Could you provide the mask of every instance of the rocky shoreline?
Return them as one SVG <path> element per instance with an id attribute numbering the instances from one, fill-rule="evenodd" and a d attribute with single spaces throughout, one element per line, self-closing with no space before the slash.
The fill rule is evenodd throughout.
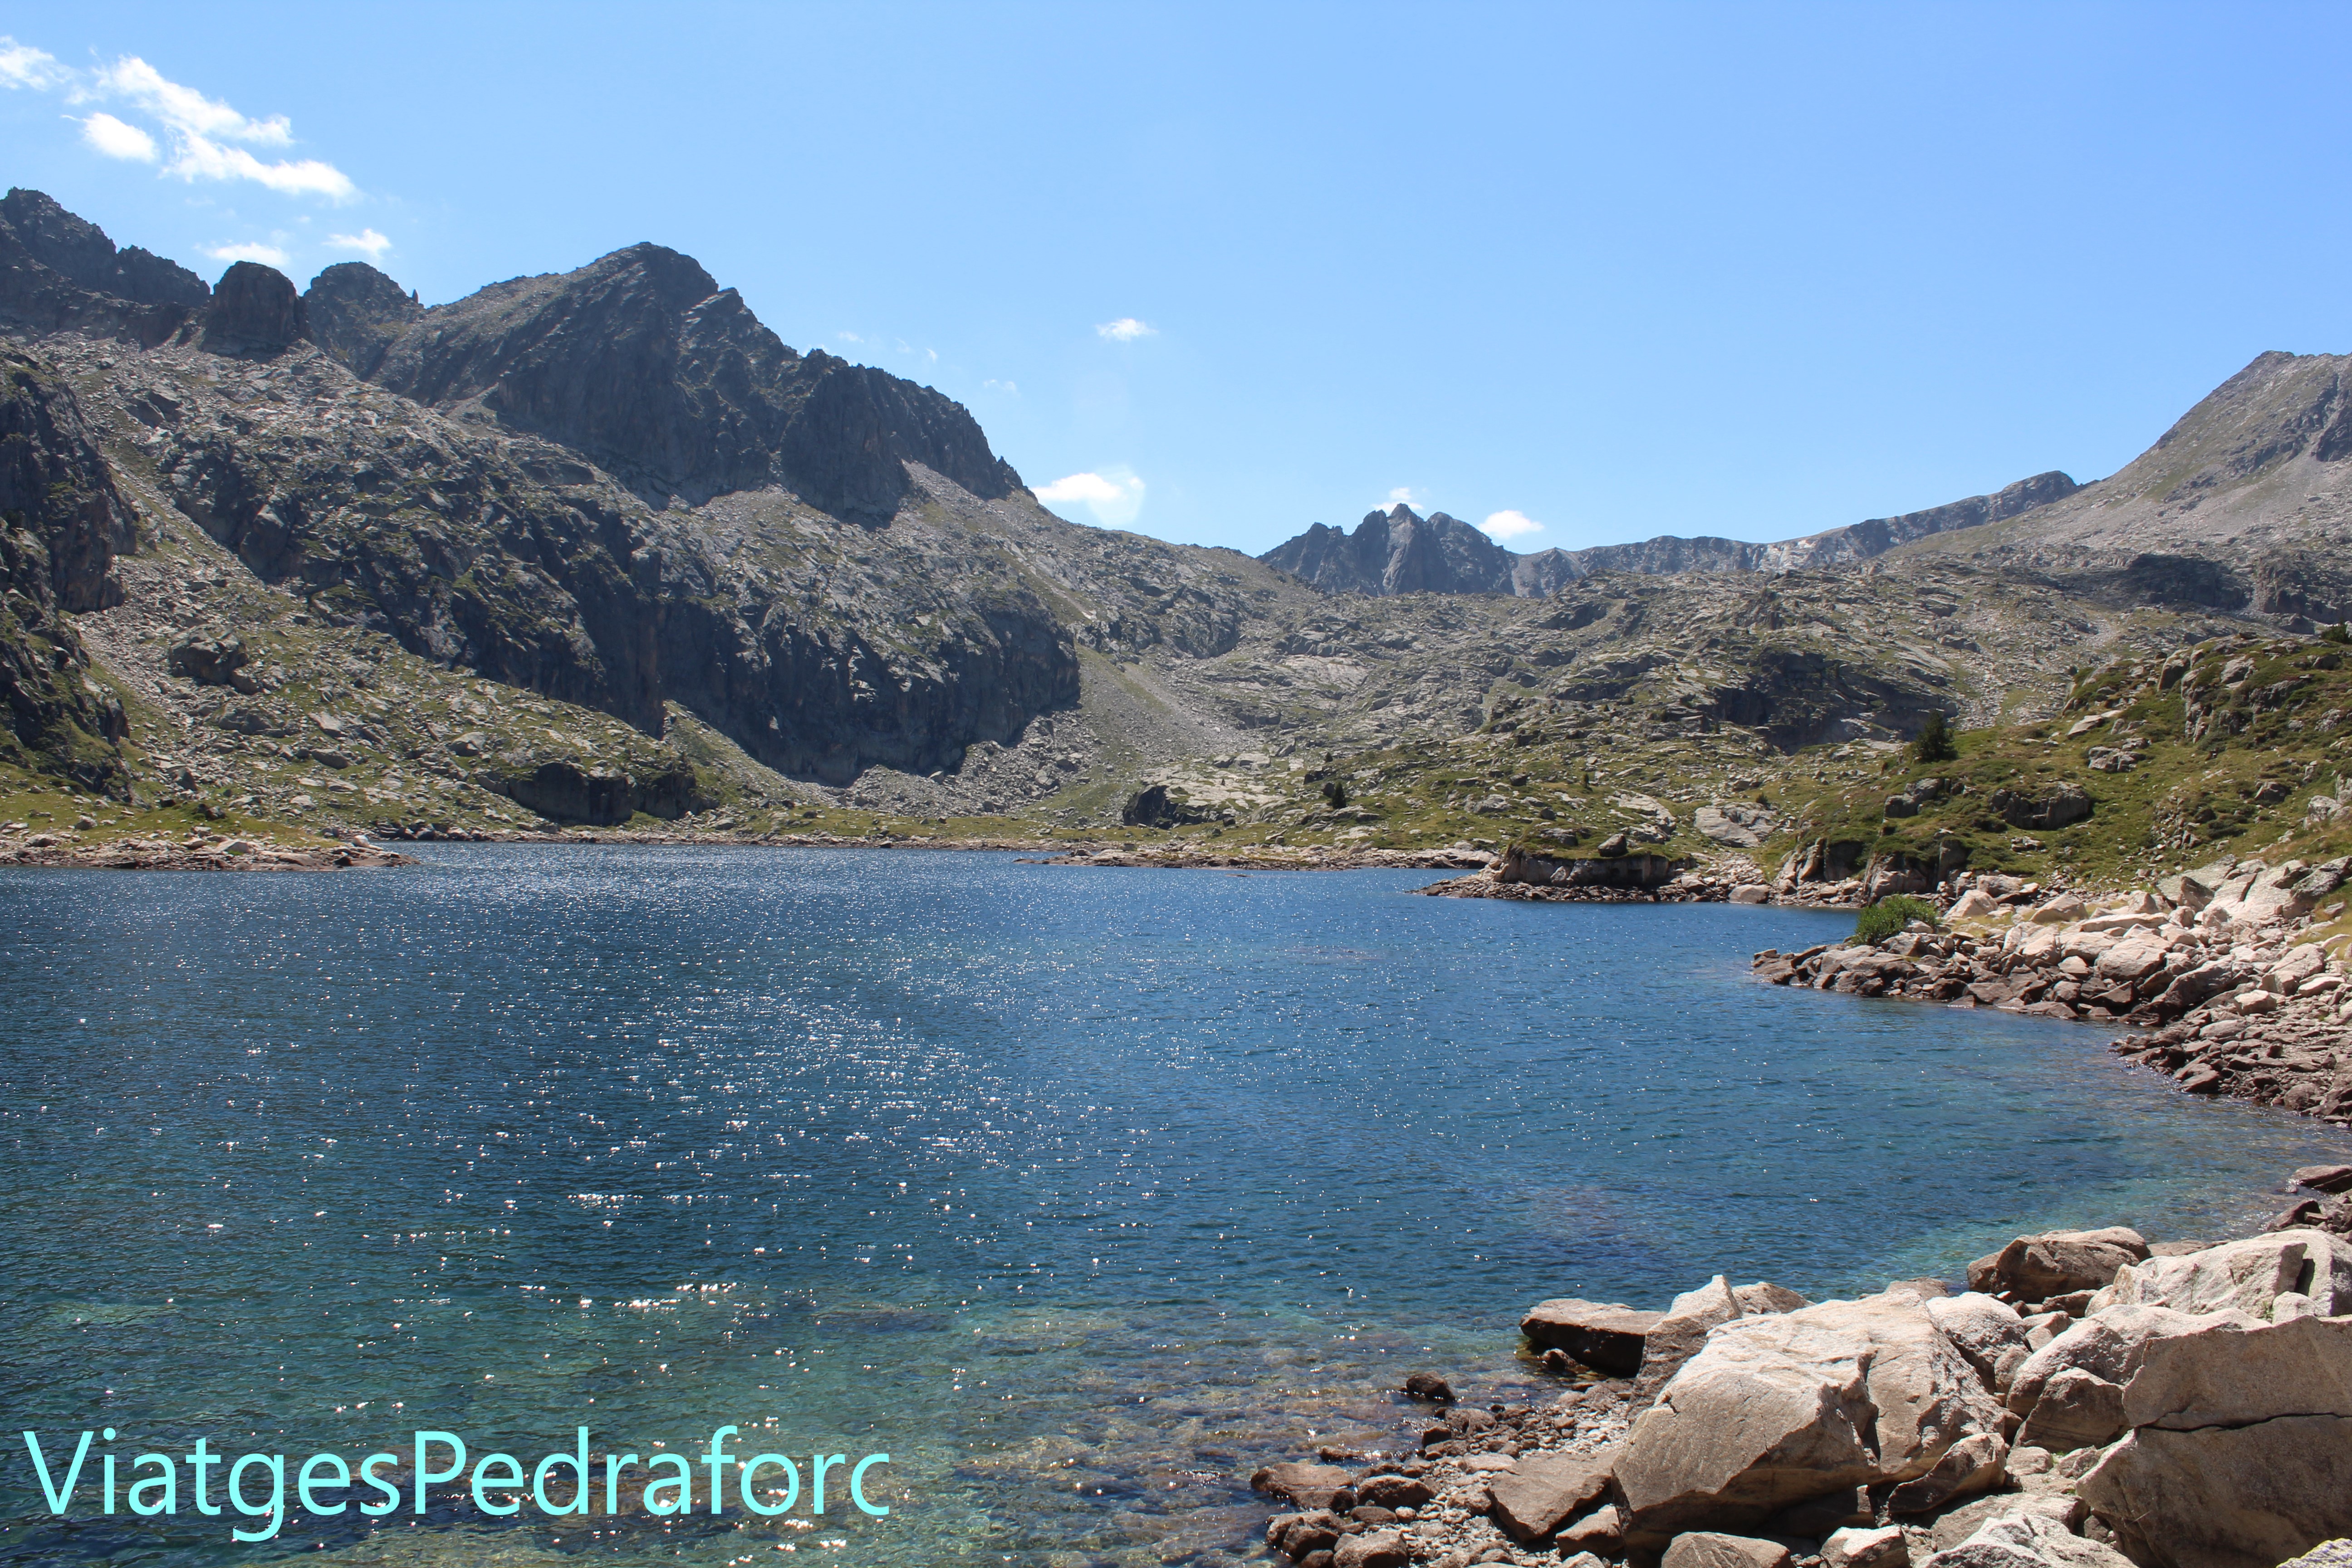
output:
<path id="1" fill-rule="evenodd" d="M 123 837 L 109 842 L 83 843 L 48 833 L 26 835 L 0 834 L 0 867 L 80 869 L 268 872 L 380 868 L 415 864 L 412 857 L 363 842 L 312 847 L 289 846 L 250 837 L 196 835 L 176 840 L 157 836 Z"/>
<path id="2" fill-rule="evenodd" d="M 1431 1408 L 1415 1452 L 1359 1468 L 1306 1461 L 1260 1468 L 1250 1484 L 1286 1506 L 1265 1527 L 1276 1558 L 1303 1568 L 1465 1568 L 1485 1563 L 1709 1568 L 2272 1568 L 2294 1559 L 2313 1568 L 2352 1565 L 2352 1164 L 2294 1173 L 2315 1193 L 2253 1238 L 2153 1244 L 2128 1228 L 2031 1235 L 1967 1266 L 1965 1290 L 1939 1279 L 1896 1281 L 1869 1298 L 1817 1303 L 1769 1282 L 1735 1287 L 1720 1275 L 1655 1311 L 1565 1298 L 1536 1303 L 1519 1327 L 1548 1369 L 1575 1381 L 1549 1402 L 1476 1406 L 1432 1373 L 1414 1373 L 1401 1391 Z"/>
<path id="3" fill-rule="evenodd" d="M 1632 851 L 1620 842 L 1613 852 L 1576 858 L 1554 858 L 1515 844 L 1489 860 L 1482 872 L 1433 884 L 1413 891 L 1434 897 L 1500 899 L 1525 901 L 1624 902 L 1733 902 L 1760 904 L 1772 900 L 1759 868 L 1744 855 L 1708 856 L 1702 863 Z"/>
<path id="4" fill-rule="evenodd" d="M 1256 846 L 1221 851 L 1188 847 L 1156 847 L 1118 845 L 1087 850 L 1057 844 L 1051 847 L 1067 851 L 1046 862 L 1053 865 L 1180 869 L 1201 868 L 1237 870 L 1450 869 L 1488 867 L 1496 858 L 1486 850 L 1462 847 L 1419 850 L 1307 847 Z"/>
<path id="5" fill-rule="evenodd" d="M 1945 910 L 1942 930 L 1919 921 L 1881 941 L 1754 955 L 1755 976 L 1770 984 L 2000 1010 L 2062 1020 L 2136 1025 L 2151 1032 L 2116 1038 L 2110 1048 L 2172 1077 L 2185 1092 L 2227 1095 L 2352 1125 L 2352 992 L 2343 939 L 2311 940 L 2315 925 L 2342 916 L 2351 861 L 2336 859 L 2314 868 L 2294 860 L 2273 868 L 2258 861 L 2217 864 L 2095 906 L 2079 896 L 1991 878 L 1963 888 Z"/>

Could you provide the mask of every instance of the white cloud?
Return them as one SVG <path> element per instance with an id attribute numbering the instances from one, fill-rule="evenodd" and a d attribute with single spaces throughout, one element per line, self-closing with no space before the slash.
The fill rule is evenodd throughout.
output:
<path id="1" fill-rule="evenodd" d="M 1082 505 L 1091 511 L 1099 525 L 1121 529 L 1132 523 L 1139 513 L 1145 495 L 1146 483 L 1125 465 L 1113 465 L 1098 472 L 1091 471 L 1069 475 L 1035 489 L 1041 502 Z"/>
<path id="2" fill-rule="evenodd" d="M 37 91 L 69 81 L 73 73 L 44 51 L 20 44 L 11 37 L 0 35 L 0 85 L 12 89 L 29 88 Z"/>
<path id="3" fill-rule="evenodd" d="M 288 252 L 275 246 L 260 242 L 247 242 L 208 248 L 204 253 L 215 259 L 226 262 L 250 261 L 281 268 L 285 267 L 290 258 Z"/>
<path id="4" fill-rule="evenodd" d="M 260 121 L 250 120 L 223 101 L 209 100 L 196 90 L 169 80 L 138 57 L 126 57 L 97 74 L 96 91 L 124 97 L 175 131 L 201 138 L 241 141 L 273 146 L 291 145 L 290 123 L 281 115 Z"/>
<path id="5" fill-rule="evenodd" d="M 1493 539 L 1503 541 L 1542 531 L 1544 525 L 1514 510 L 1505 510 L 1489 514 L 1478 526 Z"/>
<path id="6" fill-rule="evenodd" d="M 329 235 L 327 243 L 331 247 L 365 254 L 371 261 L 378 260 L 392 245 L 388 237 L 371 227 L 365 227 L 357 235 Z"/>
<path id="7" fill-rule="evenodd" d="M 1387 493 L 1386 507 L 1403 505 L 1417 510 L 1423 509 L 1426 504 L 1426 494 L 1411 487 L 1401 486 L 1392 489 Z"/>
<path id="8" fill-rule="evenodd" d="M 998 390 L 1014 396 L 1019 396 L 1019 389 L 1016 383 L 1009 379 L 1003 380 L 992 378 L 982 381 L 983 389 Z"/>
<path id="9" fill-rule="evenodd" d="M 1138 319 L 1130 317 L 1099 324 L 1095 329 L 1098 335 L 1108 341 L 1125 342 L 1157 334 L 1157 330 Z"/>
<path id="10" fill-rule="evenodd" d="M 317 195 L 339 202 L 357 195 L 355 184 L 332 165 L 317 160 L 284 161 L 265 163 L 243 147 L 224 147 L 202 136 L 180 132 L 175 138 L 173 158 L 163 171 L 190 181 L 247 179 L 284 195 Z"/>
<path id="11" fill-rule="evenodd" d="M 257 120 L 163 75 L 142 58 L 128 56 L 91 73 L 71 69 L 42 51 L 0 35 L 0 85 L 42 90 L 63 87 L 69 102 L 117 100 L 161 125 L 171 150 L 160 172 L 186 180 L 246 180 L 285 195 L 322 196 L 340 203 L 358 196 L 356 184 L 333 164 L 316 159 L 263 161 L 243 144 L 287 148 L 294 143 L 289 122 L 282 114 Z M 81 121 L 88 144 L 107 156 L 152 162 L 158 158 L 157 142 L 145 129 L 103 112 Z"/>
<path id="12" fill-rule="evenodd" d="M 158 155 L 157 143 L 149 133 L 110 114 L 99 112 L 81 121 L 85 141 L 101 154 L 113 158 L 152 163 Z"/>

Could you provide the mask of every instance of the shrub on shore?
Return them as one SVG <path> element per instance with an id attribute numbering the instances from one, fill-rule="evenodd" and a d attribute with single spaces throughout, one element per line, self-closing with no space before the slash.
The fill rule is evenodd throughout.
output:
<path id="1" fill-rule="evenodd" d="M 1854 939 L 1857 943 L 1875 943 L 1899 931 L 1915 919 L 1932 925 L 1940 924 L 1940 910 L 1930 900 L 1906 895 L 1893 895 L 1880 899 L 1863 910 L 1858 920 Z"/>

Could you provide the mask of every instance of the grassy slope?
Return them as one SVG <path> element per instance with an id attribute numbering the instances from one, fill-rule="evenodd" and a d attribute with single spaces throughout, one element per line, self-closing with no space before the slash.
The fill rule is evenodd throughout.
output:
<path id="1" fill-rule="evenodd" d="M 2167 660 L 2119 660 L 2081 679 L 2058 720 L 1959 732 L 1958 761 L 1927 765 L 1892 756 L 1868 780 L 1813 783 L 1794 766 L 1784 789 L 1799 824 L 1769 847 L 1776 855 L 1817 837 L 1864 843 L 1873 851 L 1932 858 L 1941 840 L 1968 845 L 1970 867 L 2104 888 L 2138 884 L 2225 856 L 2322 860 L 2352 850 L 2352 815 L 2326 824 L 2306 821 L 2306 804 L 2315 795 L 2337 796 L 2352 776 L 2352 663 L 2346 649 L 2313 638 L 2240 637 L 2206 641 Z M 1994 817 L 1988 801 L 1996 789 L 2037 795 L 2063 781 L 2080 786 L 2095 803 L 2088 819 L 2057 831 L 2017 828 Z M 1885 800 L 1915 779 L 1942 778 L 1952 791 L 1909 818 L 1885 816 Z M 2140 760 L 2125 773 L 2090 767 L 2093 748 L 2137 751 Z M 2189 704 L 2222 717 L 2192 734 Z M 2068 732 L 2086 717 L 2113 714 L 2078 736 Z M 2242 679 L 2225 685 L 2221 678 L 2243 659 Z"/>

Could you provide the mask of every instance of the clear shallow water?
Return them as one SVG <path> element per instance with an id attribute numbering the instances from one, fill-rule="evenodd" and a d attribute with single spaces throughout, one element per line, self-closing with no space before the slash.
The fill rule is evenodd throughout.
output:
<path id="1" fill-rule="evenodd" d="M 2123 1222 L 2173 1238 L 2245 1223 L 2292 1164 L 2352 1154 L 2352 1139 L 2294 1118 L 2175 1096 L 2076 1026 L 1756 987 L 1747 954 L 1841 935 L 1852 917 L 1712 906 L 1540 906 L 1400 897 L 1425 873 L 1230 875 L 1042 868 L 1003 855 L 439 847 L 420 871 L 328 877 L 0 873 L 0 1562 L 471 1562 L 1221 1563 L 1249 1554 L 1248 1468 L 1327 1442 L 1391 1443 L 1409 1423 L 1387 1389 L 1424 1365 L 1478 1391 L 1538 1381 L 1516 1351 L 1518 1309 L 1556 1293 L 1655 1304 L 1718 1271 L 1831 1294 L 1957 1267 L 2023 1226 Z M 435 1426 L 535 1459 L 590 1424 L 595 1447 L 699 1449 L 719 1422 L 745 1427 L 736 1451 L 890 1452 L 887 1521 L 832 1508 L 813 1530 L 709 1519 L 496 1522 L 446 1506 L 421 1525 L 293 1517 L 278 1542 L 240 1547 L 184 1500 L 176 1521 L 47 1517 L 18 1433 L 115 1426 L 123 1468 L 139 1449 L 366 1453 Z"/>

